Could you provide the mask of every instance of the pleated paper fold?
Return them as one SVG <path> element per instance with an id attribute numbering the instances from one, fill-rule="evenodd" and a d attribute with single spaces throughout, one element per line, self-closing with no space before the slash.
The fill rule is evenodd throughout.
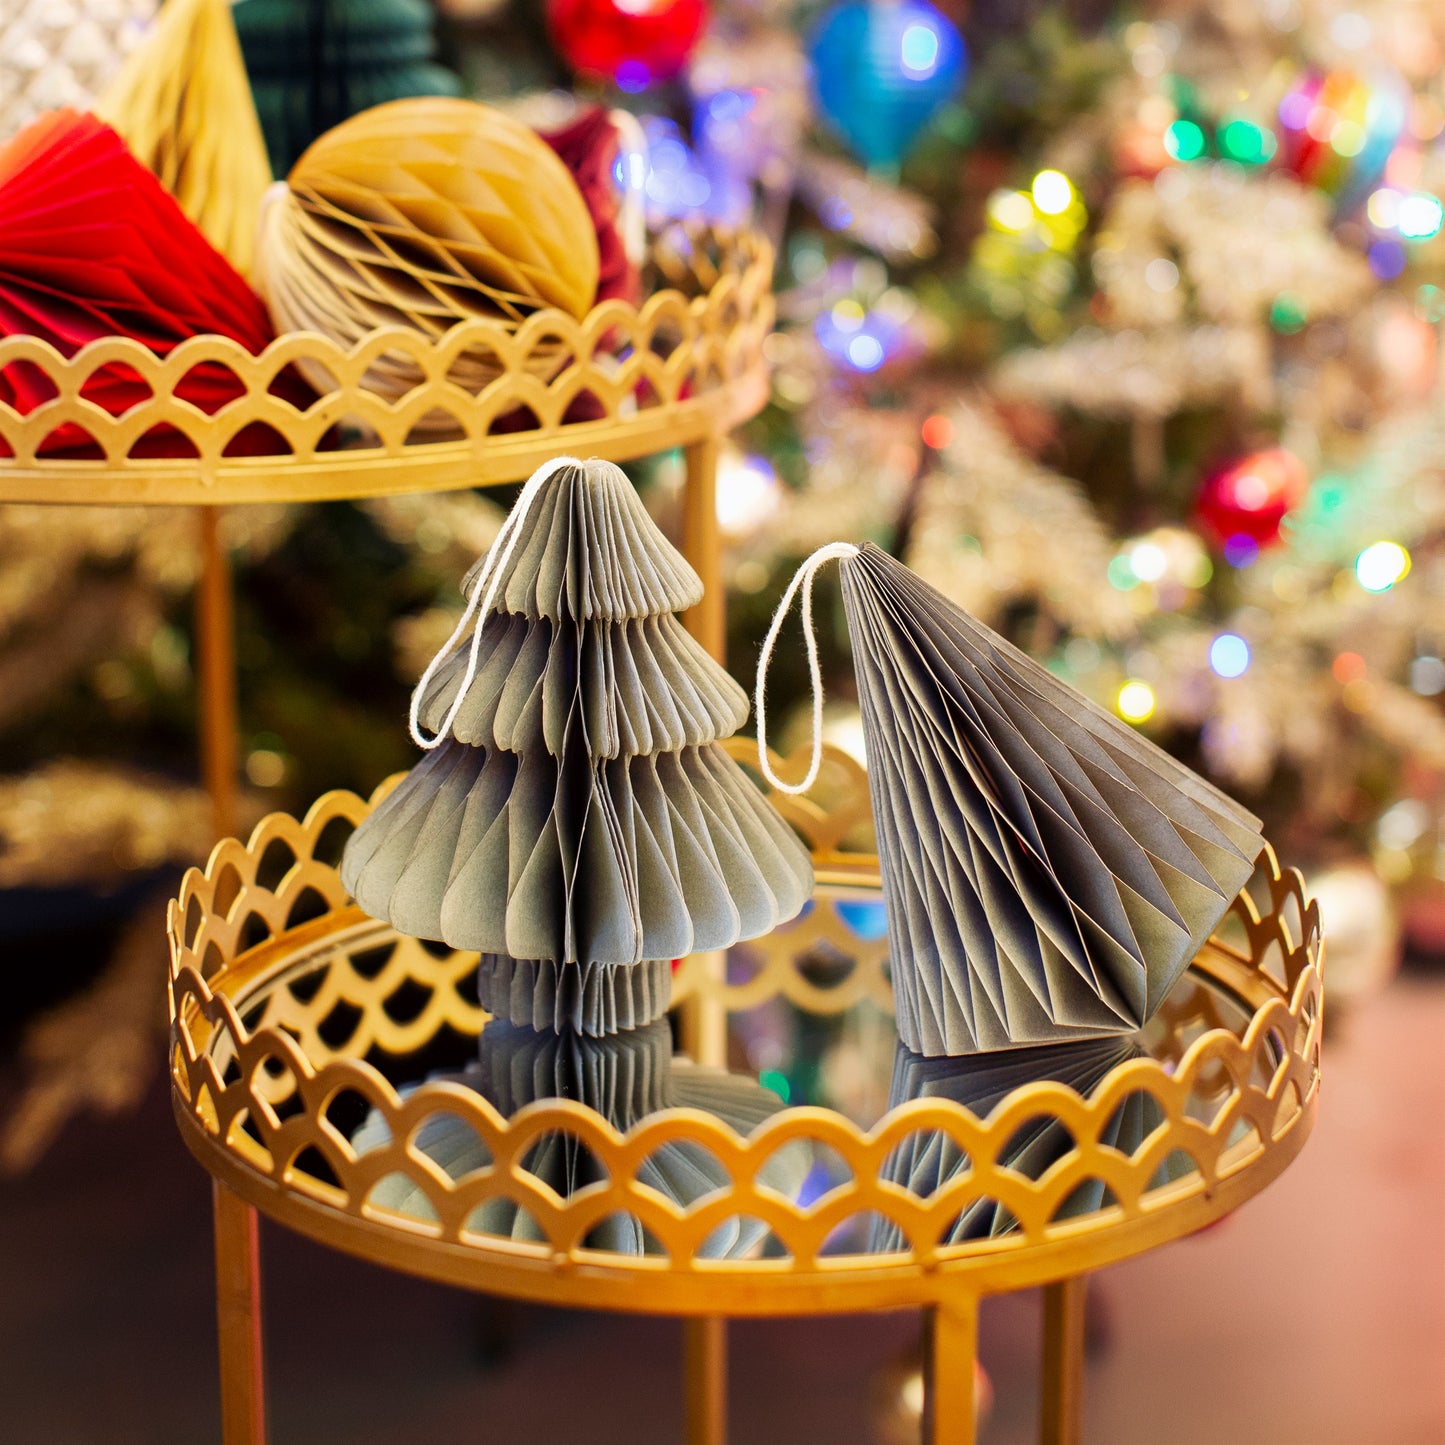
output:
<path id="1" fill-rule="evenodd" d="M 601 1040 L 570 1032 L 537 1031 L 493 1022 L 481 1032 L 479 1062 L 451 1078 L 482 1093 L 505 1117 L 540 1099 L 574 1098 L 624 1131 L 657 1110 L 682 1105 L 711 1114 L 744 1136 L 783 1107 L 779 1099 L 752 1080 L 672 1059 L 669 1025 L 661 1021 Z M 675 1140 L 656 1149 L 637 1169 L 638 1181 L 686 1207 L 730 1184 L 729 1176 L 708 1147 Z M 521 1160 L 521 1167 L 564 1198 L 607 1177 L 605 1169 L 573 1135 L 554 1134 L 541 1137 Z M 477 1134 L 454 1114 L 439 1112 L 428 1119 L 415 1135 L 415 1146 L 455 1180 L 487 1166 L 491 1157 Z M 528 1241 L 543 1239 L 535 1221 L 501 1196 L 481 1205 L 468 1222 L 468 1229 Z M 734 1217 L 719 1225 L 699 1252 L 705 1258 L 737 1257 L 760 1248 L 766 1229 L 757 1219 Z M 633 1217 L 615 1213 L 587 1234 L 587 1247 L 632 1254 L 653 1253 L 653 1243 Z M 789 1146 L 774 1153 L 758 1170 L 758 1181 L 789 1197 L 796 1197 L 810 1163 L 807 1148 Z M 383 1178 L 371 1193 L 371 1203 L 422 1219 L 435 1215 L 423 1189 L 403 1174 Z M 390 1142 L 385 1122 L 373 1113 L 352 1136 L 353 1148 L 362 1153 Z"/>
<path id="2" fill-rule="evenodd" d="M 67 358 L 88 344 L 110 337 L 131 337 L 162 358 L 196 335 L 222 335 L 258 355 L 274 337 L 264 306 L 239 273 L 189 219 L 152 173 L 132 156 L 117 133 L 94 116 L 65 110 L 48 113 L 0 148 L 0 336 L 32 336 L 48 342 Z M 122 360 L 81 371 L 80 398 L 117 417 L 152 399 L 152 384 Z M 245 386 L 228 364 L 215 360 L 194 361 L 170 382 L 176 400 L 212 415 L 244 395 Z M 0 370 L 0 402 L 24 415 L 53 401 L 57 386 L 46 370 L 29 361 L 14 361 Z M 98 452 L 98 444 L 84 426 L 73 421 L 57 426 L 40 444 L 41 452 L 83 456 Z M 155 427 L 132 443 L 134 456 L 194 455 L 194 444 L 173 427 Z M 275 378 L 271 391 L 300 408 L 312 397 L 288 369 Z M 232 446 L 238 452 L 268 452 L 275 444 L 258 427 L 242 429 Z"/>
<path id="3" fill-rule="evenodd" d="M 898 1027 L 905 1045 L 928 1056 L 952 1055 L 1138 1028 L 1152 1015 L 1247 880 L 1262 844 L 1257 818 L 986 628 L 875 546 L 867 545 L 840 566 L 869 760 L 870 783 L 888 916 Z"/>
<path id="4" fill-rule="evenodd" d="M 633 965 L 605 964 L 566 965 L 543 960 L 519 960 L 503 954 L 482 954 L 478 975 L 478 1002 L 495 1019 L 536 1030 L 571 1031 L 595 1038 L 639 1028 L 661 1017 L 670 1002 L 672 961 L 652 960 Z"/>
<path id="5" fill-rule="evenodd" d="M 131 55 L 97 109 L 124 139 L 134 155 L 153 172 L 203 233 L 245 275 L 251 271 L 263 195 L 273 179 L 229 0 L 167 0 L 145 42 Z"/>
<path id="6" fill-rule="evenodd" d="M 451 727 L 458 742 L 520 753 L 539 748 L 560 757 L 574 728 L 581 728 L 590 755 L 605 758 L 677 750 L 731 736 L 748 716 L 747 694 L 731 678 L 712 669 L 702 648 L 672 615 L 652 616 L 621 623 L 533 621 L 516 614 L 500 614 L 485 620 L 482 648 L 484 660 Z M 439 672 L 424 699 L 420 718 L 431 731 L 439 728 L 456 698 L 465 668 L 465 654 L 454 654 Z"/>
<path id="7" fill-rule="evenodd" d="M 657 528 L 624 471 L 609 462 L 592 460 L 582 464 L 564 466 L 554 473 L 519 525 L 516 549 L 499 569 L 502 580 L 497 610 L 534 619 L 616 622 L 683 611 L 700 601 L 704 591 L 698 575 Z"/>
<path id="8" fill-rule="evenodd" d="M 527 508 L 497 548 L 497 570 L 468 577 L 467 591 L 489 606 L 420 688 L 419 718 L 434 733 L 451 719 L 447 734 L 358 829 L 345 850 L 341 875 L 362 908 L 404 932 L 493 956 L 482 968 L 484 1006 L 510 1020 L 601 1034 L 656 1019 L 667 1007 L 671 960 L 759 935 L 798 914 L 811 893 L 812 871 L 807 849 L 719 744 L 747 717 L 747 696 L 670 615 L 702 596 L 697 576 L 657 530 L 624 474 L 609 462 L 564 463 L 527 495 Z"/>
<path id="9" fill-rule="evenodd" d="M 408 934 L 442 941 L 453 947 L 565 963 L 636 963 L 718 948 L 767 931 L 799 912 L 812 886 L 807 855 L 764 797 L 716 745 L 608 762 L 514 754 L 447 741 L 412 771 L 355 834 L 344 859 L 343 878 L 362 908 Z"/>
<path id="10" fill-rule="evenodd" d="M 436 342 L 460 322 L 487 317 L 511 331 L 542 308 L 555 307 L 580 321 L 596 300 L 599 275 L 598 239 L 588 207 L 569 168 L 536 133 L 509 114 L 477 102 L 444 96 L 415 96 L 387 102 L 352 116 L 314 141 L 262 206 L 255 273 L 278 329 L 317 331 L 348 348 L 379 328 L 404 327 Z M 459 350 L 448 367 L 447 380 L 474 395 L 505 369 L 493 343 L 478 337 Z M 366 371 L 366 385 L 383 397 L 398 398 L 428 379 L 409 351 L 398 348 L 379 355 Z M 536 340 L 525 363 L 532 373 L 551 378 L 569 354 L 561 339 Z M 441 428 L 432 418 L 421 417 L 416 428 L 425 433 Z"/>

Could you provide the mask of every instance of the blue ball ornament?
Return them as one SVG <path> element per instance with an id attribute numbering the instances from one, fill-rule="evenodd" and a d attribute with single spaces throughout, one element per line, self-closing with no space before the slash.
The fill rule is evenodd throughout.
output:
<path id="1" fill-rule="evenodd" d="M 967 68 L 965 44 L 955 25 L 927 0 L 842 0 L 826 12 L 812 38 L 810 48 L 815 96 L 818 108 L 862 162 L 869 166 L 896 167 L 924 126 L 960 90 Z"/>

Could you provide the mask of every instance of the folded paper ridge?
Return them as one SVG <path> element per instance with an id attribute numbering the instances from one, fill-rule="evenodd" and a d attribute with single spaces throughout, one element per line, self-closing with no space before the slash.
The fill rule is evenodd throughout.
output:
<path id="1" fill-rule="evenodd" d="M 812 872 L 807 853 L 764 797 L 716 744 L 639 757 L 588 762 L 539 754 L 523 756 L 447 740 L 409 773 L 350 839 L 342 864 L 342 880 L 366 913 L 391 921 L 400 931 L 462 948 L 562 963 L 636 963 L 722 947 L 767 931 L 799 912 L 811 891 Z"/>
<path id="2" fill-rule="evenodd" d="M 274 337 L 265 307 L 235 268 L 193 223 L 153 174 L 132 155 L 116 131 L 91 114 L 62 110 L 45 114 L 0 148 L 0 336 L 37 336 L 66 358 L 104 337 L 129 337 L 162 358 L 196 336 L 224 336 L 252 355 L 260 355 Z M 114 417 L 153 401 L 153 386 L 131 366 L 116 360 L 86 373 L 79 396 Z M 244 396 L 246 384 L 226 362 L 212 359 L 195 363 L 174 383 L 173 397 L 211 416 Z M 0 369 L 0 401 L 23 416 L 54 400 L 57 381 L 33 361 L 15 361 Z M 41 453 L 96 453 L 95 439 L 78 423 L 67 421 L 42 440 Z M 135 443 L 135 455 L 178 455 L 195 448 L 174 426 L 156 425 Z M 273 393 L 304 407 L 310 393 L 288 369 L 274 378 Z M 237 453 L 272 448 L 272 440 L 243 429 L 232 441 Z"/>
<path id="3" fill-rule="evenodd" d="M 672 960 L 647 960 L 635 965 L 593 963 L 568 965 L 545 960 L 521 960 L 502 954 L 482 954 L 478 974 L 478 1000 L 481 1007 L 499 1021 L 558 1034 L 569 1031 L 590 1037 L 601 1037 L 643 1027 L 661 1018 L 667 1011 L 671 996 Z"/>
<path id="4" fill-rule="evenodd" d="M 903 1043 L 925 1055 L 955 1054 L 1136 1029 L 1152 1015 L 1247 881 L 1262 845 L 1258 819 L 1118 720 L 1085 699 L 871 543 L 840 567 L 870 766 L 870 784 L 887 909 L 898 1027 Z"/>
<path id="5" fill-rule="evenodd" d="M 596 458 L 560 466 L 519 524 L 517 544 L 500 571 L 497 610 L 538 619 L 617 622 L 684 611 L 700 601 L 704 592 L 699 576 L 656 526 L 626 474 L 616 464 Z"/>
<path id="6" fill-rule="evenodd" d="M 696 1066 L 672 1056 L 670 1027 L 663 1021 L 603 1038 L 534 1030 L 493 1021 L 480 1036 L 478 1061 L 459 1073 L 435 1076 L 476 1090 L 506 1117 L 542 1099 L 572 1098 L 600 1114 L 619 1130 L 626 1130 L 660 1108 L 683 1106 L 700 1109 L 745 1136 L 784 1106 L 779 1098 L 752 1079 Z M 666 1199 L 685 1207 L 732 1184 L 725 1167 L 707 1146 L 684 1139 L 665 1142 L 636 1166 L 636 1178 Z M 607 1177 L 605 1167 L 573 1135 L 547 1134 L 538 1139 L 519 1161 L 520 1167 L 565 1199 Z M 427 1117 L 413 1137 L 413 1146 L 455 1181 L 488 1165 L 492 1158 L 477 1133 L 454 1114 L 442 1110 Z M 535 1242 L 546 1240 L 533 1219 L 503 1195 L 479 1205 L 467 1222 L 469 1230 Z M 713 1230 L 697 1253 L 704 1258 L 736 1257 L 760 1247 L 767 1227 L 755 1218 L 731 1217 Z M 436 1216 L 424 1185 L 397 1172 L 381 1179 L 368 1197 L 371 1204 L 427 1220 Z M 657 1247 L 633 1216 L 612 1214 L 586 1234 L 586 1247 L 630 1254 L 652 1253 Z M 806 1145 L 777 1149 L 758 1169 L 758 1181 L 788 1198 L 797 1197 L 811 1161 Z M 360 1155 L 390 1143 L 390 1133 L 381 1114 L 373 1111 L 351 1137 L 352 1146 Z"/>
<path id="7" fill-rule="evenodd" d="M 493 613 L 483 621 L 482 662 L 450 729 L 453 737 L 465 743 L 523 753 L 539 748 L 558 757 L 576 740 L 596 759 L 677 750 L 730 736 L 747 719 L 747 694 L 731 677 L 706 669 L 706 653 L 672 614 L 630 620 L 621 624 L 535 619 L 512 613 Z M 457 697 L 467 665 L 465 649 L 449 656 L 423 697 L 420 718 L 429 731 L 438 731 Z"/>
<path id="8" fill-rule="evenodd" d="M 129 57 L 98 107 L 141 162 L 153 171 L 195 224 L 243 274 L 251 270 L 262 198 L 273 177 L 229 0 L 168 0 L 146 39 Z"/>

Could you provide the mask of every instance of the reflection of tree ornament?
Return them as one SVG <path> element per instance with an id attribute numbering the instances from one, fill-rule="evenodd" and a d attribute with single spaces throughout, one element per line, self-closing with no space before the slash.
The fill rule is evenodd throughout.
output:
<path id="1" fill-rule="evenodd" d="M 777 1095 L 748 1078 L 673 1060 L 669 1027 L 661 1020 L 602 1040 L 491 1022 L 479 1037 L 479 1061 L 459 1073 L 433 1076 L 481 1093 L 505 1118 L 540 1100 L 570 1099 L 602 1115 L 613 1128 L 624 1132 L 664 1107 L 697 1108 L 744 1136 L 782 1108 Z M 636 1178 L 667 1201 L 684 1207 L 727 1185 L 728 1173 L 707 1146 L 685 1138 L 650 1151 Z M 516 1167 L 565 1199 L 608 1181 L 607 1169 L 578 1137 L 555 1133 L 542 1135 L 522 1151 Z M 493 1163 L 482 1137 L 453 1113 L 433 1111 L 415 1133 L 413 1147 L 435 1167 L 458 1181 Z M 505 1193 L 485 1201 L 469 1217 L 468 1230 L 534 1241 L 542 1239 L 534 1219 Z M 614 1212 L 583 1237 L 587 1247 L 637 1255 L 657 1252 L 657 1245 L 633 1216 Z M 435 1218 L 426 1189 L 399 1171 L 382 1178 L 371 1195 L 371 1204 L 412 1216 Z M 786 1197 L 795 1197 L 807 1172 L 811 1154 L 803 1145 L 791 1144 L 774 1153 L 759 1169 L 758 1181 Z M 733 1217 L 714 1229 L 699 1252 L 702 1257 L 733 1257 L 757 1248 L 767 1228 L 757 1219 Z M 390 1130 L 379 1110 L 372 1111 L 351 1139 L 360 1154 L 390 1143 Z"/>
<path id="2" fill-rule="evenodd" d="M 653 82 L 669 79 L 683 68 L 707 26 L 710 11 L 705 0 L 550 0 L 546 20 L 553 43 L 567 62 L 578 71 L 604 75 L 616 81 L 623 90 L 638 92 Z"/>
<path id="3" fill-rule="evenodd" d="M 899 163 L 922 128 L 959 89 L 966 73 L 966 46 L 954 24 L 926 0 L 899 0 L 895 3 L 843 0 L 826 13 L 810 44 L 818 107 L 861 160 L 870 165 L 893 166 Z"/>
<path id="4" fill-rule="evenodd" d="M 1346 70 L 1323 73 L 1312 69 L 1303 73 L 1280 101 L 1278 112 L 1283 142 L 1283 165 L 1305 182 L 1335 197 L 1338 212 L 1345 213 L 1360 205 L 1383 172 L 1388 159 L 1405 128 L 1411 98 L 1409 90 L 1395 73 L 1384 70 L 1367 80 Z"/>
<path id="5" fill-rule="evenodd" d="M 1310 481 L 1304 465 L 1293 453 L 1277 446 L 1236 459 L 1209 473 L 1201 487 L 1194 510 L 1198 519 L 1224 549 L 1226 558 L 1236 564 L 1251 560 L 1258 550 L 1279 543 L 1281 525 L 1287 513 L 1304 499 Z"/>

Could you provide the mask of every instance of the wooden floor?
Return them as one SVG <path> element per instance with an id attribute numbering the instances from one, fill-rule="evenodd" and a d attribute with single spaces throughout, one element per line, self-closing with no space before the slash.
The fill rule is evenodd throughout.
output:
<path id="1" fill-rule="evenodd" d="M 1445 1443 L 1445 977 L 1408 977 L 1328 1040 L 1321 1121 L 1301 1160 L 1264 1196 L 1211 1232 L 1104 1274 L 1095 1288 L 1100 1340 L 1089 1374 L 1086 1440 L 1092 1445 L 1434 1445 Z M 186 1445 L 217 1440 L 207 1181 L 182 1150 L 159 1088 L 139 1114 L 116 1126 L 77 1125 L 32 1177 L 0 1186 L 0 1439 L 20 1445 Z M 389 1275 L 269 1229 L 266 1250 L 274 1445 L 369 1445 L 512 1440 L 562 1445 L 661 1445 L 678 1439 L 680 1334 L 674 1322 L 503 1310 L 449 1290 Z M 880 1445 L 917 1335 L 916 1317 L 901 1315 L 815 1323 L 788 1321 L 733 1326 L 733 1445 Z M 1022 1445 L 1035 1437 L 1037 1300 L 1026 1295 L 985 1305 L 982 1350 L 996 1398 L 984 1445 Z"/>

